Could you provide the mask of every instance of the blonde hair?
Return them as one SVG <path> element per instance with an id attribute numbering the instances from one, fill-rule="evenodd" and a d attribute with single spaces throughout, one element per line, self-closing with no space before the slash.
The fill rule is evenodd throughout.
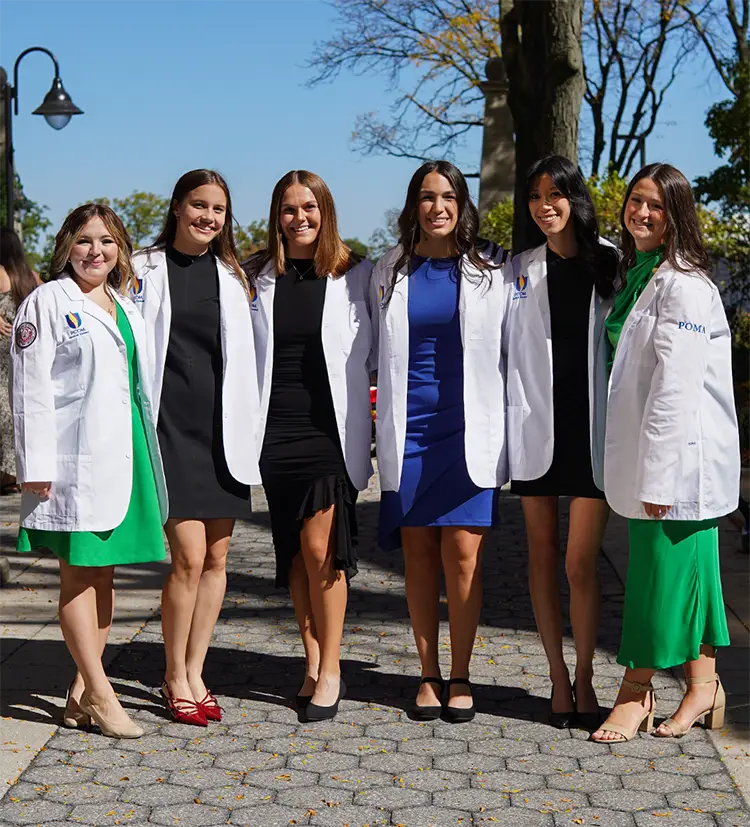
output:
<path id="1" fill-rule="evenodd" d="M 106 278 L 108 285 L 117 291 L 124 294 L 130 288 L 137 289 L 137 282 L 131 261 L 133 246 L 127 230 L 118 215 L 108 206 L 90 202 L 76 208 L 67 216 L 55 238 L 55 247 L 50 264 L 50 280 L 54 280 L 64 274 L 74 277 L 73 267 L 70 263 L 70 255 L 72 248 L 79 238 L 84 227 L 91 219 L 99 217 L 118 246 L 117 262 Z"/>

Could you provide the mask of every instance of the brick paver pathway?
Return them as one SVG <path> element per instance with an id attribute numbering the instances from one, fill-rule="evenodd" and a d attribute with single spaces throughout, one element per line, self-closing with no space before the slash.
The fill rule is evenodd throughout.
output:
<path id="1" fill-rule="evenodd" d="M 518 499 L 504 495 L 501 506 L 503 527 L 491 533 L 485 554 L 483 615 L 472 667 L 478 715 L 470 725 L 415 724 L 404 713 L 417 688 L 418 662 L 406 614 L 401 554 L 386 555 L 373 545 L 378 505 L 373 491 L 361 507 L 361 571 L 352 584 L 344 643 L 344 676 L 349 689 L 336 721 L 317 724 L 300 723 L 291 703 L 302 676 L 302 650 L 288 596 L 274 588 L 267 513 L 238 527 L 231 551 L 227 600 L 208 661 L 207 684 L 218 694 L 226 712 L 224 721 L 205 730 L 171 723 L 155 695 L 164 670 L 159 620 L 151 620 L 108 670 L 126 705 L 148 731 L 141 740 L 121 741 L 60 729 L 0 803 L 0 825 L 163 825 L 167 827 L 212 827 L 225 824 L 271 827 L 294 825 L 441 827 L 551 827 L 573 825 L 608 827 L 738 827 L 750 825 L 750 817 L 707 733 L 696 728 L 682 741 L 665 741 L 641 734 L 633 743 L 605 746 L 586 742 L 586 732 L 555 730 L 543 723 L 549 688 L 545 659 L 535 633 L 526 582 L 524 534 Z M 622 670 L 615 662 L 623 588 L 606 560 L 602 559 L 603 615 L 595 668 L 597 690 L 603 706 L 613 702 Z M 658 713 L 666 718 L 680 697 L 679 685 L 671 675 L 657 676 Z"/>

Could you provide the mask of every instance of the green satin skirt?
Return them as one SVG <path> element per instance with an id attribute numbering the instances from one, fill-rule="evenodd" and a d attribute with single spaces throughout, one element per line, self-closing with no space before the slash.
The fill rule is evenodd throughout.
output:
<path id="1" fill-rule="evenodd" d="M 629 523 L 629 563 L 627 576 L 621 645 L 617 663 L 630 668 L 667 669 L 699 658 L 701 643 L 721 648 L 730 644 L 720 576 L 718 530 L 717 521 L 663 521 L 630 519 Z"/>

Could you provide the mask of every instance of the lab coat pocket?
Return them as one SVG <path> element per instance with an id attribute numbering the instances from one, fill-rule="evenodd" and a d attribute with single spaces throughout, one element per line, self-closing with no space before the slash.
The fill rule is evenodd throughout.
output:
<path id="1" fill-rule="evenodd" d="M 57 456 L 58 479 L 52 482 L 50 494 L 50 517 L 59 516 L 64 519 L 74 519 L 78 524 L 83 520 L 89 521 L 92 516 L 93 493 L 92 486 L 92 461 L 90 455 L 62 455 Z"/>
<path id="2" fill-rule="evenodd" d="M 626 349 L 625 356 L 625 361 L 641 365 L 655 365 L 657 360 L 656 353 L 653 343 L 653 334 L 656 321 L 656 317 L 646 312 L 639 312 L 636 317 L 628 332 L 625 344 Z"/>

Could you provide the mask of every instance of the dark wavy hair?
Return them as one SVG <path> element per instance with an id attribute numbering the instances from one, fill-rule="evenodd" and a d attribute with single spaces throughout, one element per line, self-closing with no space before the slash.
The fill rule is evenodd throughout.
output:
<path id="1" fill-rule="evenodd" d="M 479 221 L 479 214 L 471 199 L 465 177 L 455 165 L 445 160 L 426 162 L 416 170 L 409 183 L 404 207 L 398 219 L 399 236 L 398 243 L 401 248 L 401 254 L 394 265 L 391 289 L 401 269 L 406 265 L 411 275 L 411 262 L 421 235 L 421 230 L 418 219 L 419 197 L 424 178 L 432 172 L 436 172 L 448 180 L 457 196 L 458 218 L 455 230 L 455 246 L 459 256 L 465 255 L 469 260 L 482 274 L 481 279 L 491 279 L 491 271 L 496 267 L 479 254 L 489 245 L 487 241 L 478 237 Z"/>
<path id="2" fill-rule="evenodd" d="M 660 188 L 667 222 L 664 240 L 665 248 L 664 259 L 675 269 L 682 272 L 700 271 L 708 278 L 711 274 L 711 261 L 705 248 L 690 184 L 684 175 L 672 165 L 663 163 L 652 163 L 641 169 L 629 183 L 620 213 L 622 232 L 621 239 L 622 259 L 620 264 L 623 281 L 628 270 L 634 266 L 636 259 L 636 250 L 634 238 L 626 228 L 624 219 L 626 206 L 636 185 L 643 179 L 651 179 Z"/>
<path id="3" fill-rule="evenodd" d="M 601 244 L 599 240 L 599 226 L 593 201 L 585 181 L 579 169 L 566 157 L 558 155 L 548 155 L 532 164 L 527 173 L 526 180 L 527 202 L 535 184 L 542 175 L 547 174 L 561 194 L 570 202 L 571 210 L 570 218 L 573 222 L 579 257 L 592 275 L 596 291 L 602 298 L 609 298 L 614 294 L 618 265 L 618 256 L 615 249 Z M 533 219 L 526 222 L 524 249 L 535 248 L 547 242 L 547 237 Z"/>
<path id="4" fill-rule="evenodd" d="M 17 234 L 11 229 L 3 227 L 0 231 L 0 265 L 4 267 L 9 277 L 11 285 L 11 294 L 16 307 L 35 289 L 38 284 L 37 278 L 27 261 L 21 241 Z"/>
<path id="5" fill-rule="evenodd" d="M 242 283 L 247 291 L 247 283 L 238 259 L 233 230 L 233 215 L 230 191 L 225 180 L 218 172 L 208 169 L 196 169 L 183 174 L 176 183 L 172 195 L 162 231 L 153 243 L 146 249 L 150 250 L 174 244 L 178 222 L 174 209 L 187 198 L 191 191 L 205 185 L 216 185 L 224 192 L 227 204 L 224 226 L 220 232 L 210 243 L 210 248 L 216 258 L 220 260 Z"/>

